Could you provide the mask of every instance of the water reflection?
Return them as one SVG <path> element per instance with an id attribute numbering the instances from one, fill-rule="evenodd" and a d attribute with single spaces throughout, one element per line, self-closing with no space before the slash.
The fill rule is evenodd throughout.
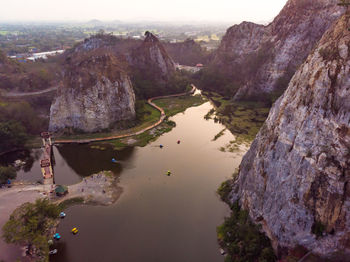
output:
<path id="1" fill-rule="evenodd" d="M 106 145 L 103 150 L 94 148 L 88 145 L 65 145 L 63 146 L 58 146 L 57 148 L 60 155 L 67 165 L 77 174 L 83 177 L 85 177 L 105 170 L 112 171 L 116 174 L 120 174 L 122 171 L 122 166 L 118 161 L 124 161 L 132 157 L 134 152 L 134 148 L 127 148 L 123 150 L 119 151 L 114 150 Z M 117 159 L 117 163 L 111 162 L 112 158 Z"/>

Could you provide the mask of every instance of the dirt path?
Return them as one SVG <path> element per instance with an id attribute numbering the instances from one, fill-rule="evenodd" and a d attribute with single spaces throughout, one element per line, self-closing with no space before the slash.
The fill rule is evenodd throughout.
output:
<path id="1" fill-rule="evenodd" d="M 141 134 L 161 124 L 164 120 L 166 116 L 166 115 L 163 109 L 152 102 L 154 100 L 173 97 L 183 96 L 187 95 L 192 94 L 195 92 L 196 88 L 192 83 L 192 90 L 188 92 L 185 92 L 178 94 L 163 96 L 154 97 L 149 99 L 148 99 L 147 103 L 158 110 L 161 114 L 160 118 L 156 123 L 141 130 L 136 132 L 128 133 L 130 134 L 117 135 L 105 137 L 98 138 L 84 139 L 71 139 L 63 140 L 59 139 L 54 141 L 55 144 L 59 144 L 80 143 L 86 143 L 100 141 L 104 141 L 118 139 L 137 135 Z"/>
<path id="2" fill-rule="evenodd" d="M 54 86 L 43 90 L 32 92 L 23 92 L 19 93 L 9 92 L 5 93 L 4 91 L 1 95 L 1 96 L 10 98 L 19 97 L 23 97 L 39 95 L 47 93 L 54 91 L 58 89 L 58 86 Z"/>

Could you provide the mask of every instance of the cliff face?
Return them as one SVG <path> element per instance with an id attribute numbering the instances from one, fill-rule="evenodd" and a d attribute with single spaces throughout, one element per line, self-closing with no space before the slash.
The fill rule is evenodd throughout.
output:
<path id="1" fill-rule="evenodd" d="M 129 39 L 125 40 L 109 35 L 102 34 L 91 37 L 65 53 L 64 76 L 63 82 L 51 107 L 49 130 L 54 131 L 65 129 L 75 129 L 90 132 L 98 131 L 109 127 L 120 120 L 129 120 L 135 118 L 135 97 L 132 79 L 136 90 L 142 89 L 142 93 L 146 98 L 148 95 L 143 79 L 147 79 L 150 87 L 159 86 L 164 89 L 160 84 L 165 84 L 175 71 L 175 65 L 157 38 L 147 31 L 144 42 Z M 136 87 L 136 76 L 142 80 Z"/>
<path id="2" fill-rule="evenodd" d="M 244 22 L 229 28 L 221 43 L 214 61 L 214 64 L 218 65 L 225 74 L 232 74 L 233 81 L 238 82 L 241 87 L 234 98 L 239 99 L 243 97 L 247 97 L 262 93 L 269 93 L 277 89 L 284 90 L 290 78 L 296 70 L 299 65 L 304 61 L 317 42 L 329 27 L 342 14 L 343 9 L 337 6 L 338 0 L 289 0 L 284 8 L 269 26 L 258 25 L 253 23 Z M 235 71 L 240 73 L 235 75 Z"/>
<path id="3" fill-rule="evenodd" d="M 348 29 L 350 25 L 349 16 L 342 16 L 337 23 L 326 32 L 316 48 L 295 74 L 285 92 L 276 102 L 271 110 L 268 118 L 242 161 L 238 178 L 231 193 L 231 201 L 239 200 L 243 207 L 249 210 L 252 220 L 263 225 L 263 229 L 272 240 L 275 248 L 280 247 L 290 248 L 301 245 L 314 252 L 326 256 L 337 252 L 349 254 L 350 250 L 350 97 L 350 33 Z M 323 236 L 316 237 L 317 232 Z"/>
<path id="4" fill-rule="evenodd" d="M 129 120 L 135 118 L 135 97 L 131 82 L 128 76 L 122 68 L 116 57 L 104 50 L 91 48 L 90 51 L 77 52 L 67 58 L 66 61 L 63 84 L 59 89 L 56 98 L 51 106 L 49 130 L 56 131 L 67 128 L 81 130 L 87 132 L 92 132 L 107 128 L 116 122 L 122 120 Z"/>
<path id="5" fill-rule="evenodd" d="M 154 78 L 160 81 L 167 81 L 169 78 L 176 70 L 175 64 L 162 45 L 158 39 L 151 33 L 147 31 L 145 34 L 145 38 L 142 44 L 137 48 L 135 48 L 127 58 L 127 60 L 134 69 L 135 70 L 142 71 L 146 70 L 151 71 Z"/>
<path id="6" fill-rule="evenodd" d="M 182 65 L 194 66 L 199 63 L 206 64 L 207 64 L 208 60 L 209 60 L 209 56 L 208 52 L 192 39 L 187 39 L 187 40 L 183 42 L 173 43 L 166 43 L 165 42 L 164 47 L 168 53 L 173 59 L 176 62 Z"/>

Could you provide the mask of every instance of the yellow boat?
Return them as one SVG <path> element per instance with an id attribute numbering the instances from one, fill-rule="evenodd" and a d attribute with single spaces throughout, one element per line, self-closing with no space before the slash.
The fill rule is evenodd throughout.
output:
<path id="1" fill-rule="evenodd" d="M 70 231 L 74 234 L 78 233 L 78 229 L 76 228 L 74 228 Z"/>

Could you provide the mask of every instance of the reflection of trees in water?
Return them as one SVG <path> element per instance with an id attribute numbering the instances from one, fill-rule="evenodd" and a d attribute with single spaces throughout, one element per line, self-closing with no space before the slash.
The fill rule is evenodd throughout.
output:
<path id="1" fill-rule="evenodd" d="M 56 146 L 59 152 L 69 167 L 71 167 L 78 175 L 83 176 L 88 176 L 101 171 L 111 171 L 117 174 L 121 173 L 123 167 L 118 163 L 112 163 L 112 158 L 119 160 L 126 160 L 132 157 L 135 148 L 130 147 L 120 151 L 116 151 L 109 147 L 104 150 L 94 149 L 87 145 L 65 145 L 61 146 Z"/>
<path id="2" fill-rule="evenodd" d="M 31 149 L 30 156 L 25 160 L 24 160 L 26 163 L 22 168 L 24 172 L 28 172 L 32 169 L 34 162 L 38 161 L 41 158 L 42 154 L 42 149 L 33 149 L 32 151 Z"/>
<path id="3" fill-rule="evenodd" d="M 0 165 L 4 165 L 6 166 L 10 165 L 14 165 L 14 162 L 19 159 L 20 160 L 25 162 L 26 163 L 22 166 L 16 168 L 18 172 L 21 168 L 24 172 L 28 172 L 32 169 L 34 162 L 38 161 L 40 158 L 42 154 L 42 149 L 34 149 L 32 150 L 22 150 L 10 153 L 5 155 L 1 157 L 0 164 Z"/>

